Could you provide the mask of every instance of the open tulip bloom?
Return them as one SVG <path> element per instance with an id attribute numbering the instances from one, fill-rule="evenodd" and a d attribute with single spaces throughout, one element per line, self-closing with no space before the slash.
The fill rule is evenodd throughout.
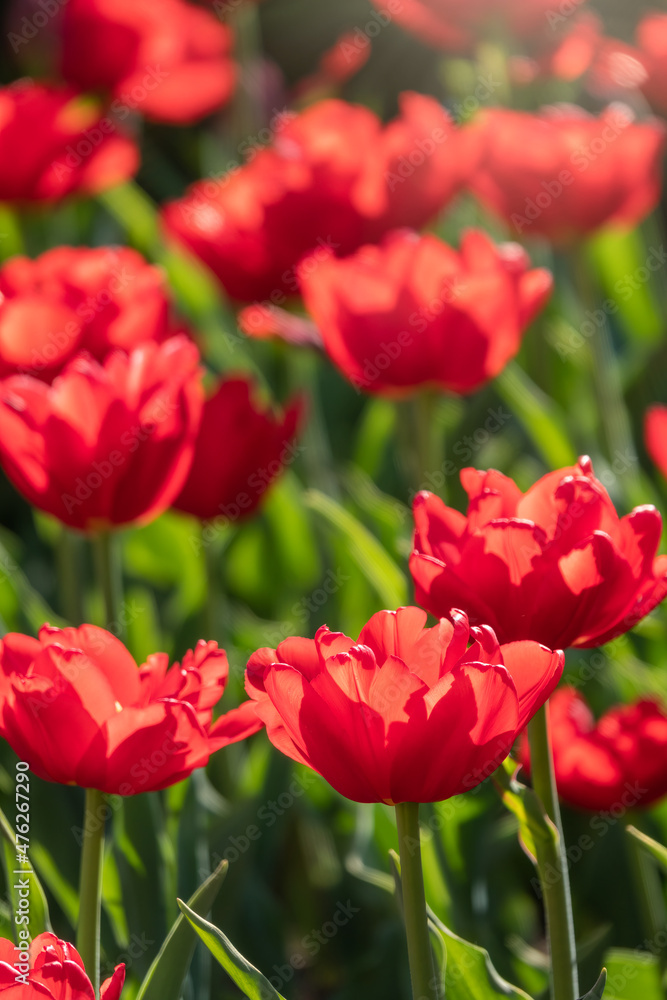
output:
<path id="1" fill-rule="evenodd" d="M 259 649 L 249 660 L 245 684 L 273 744 L 288 756 L 316 770 L 343 795 L 358 802 L 436 802 L 473 788 L 491 774 L 508 754 L 519 731 L 547 699 L 562 672 L 563 656 L 531 641 L 499 645 L 492 628 L 470 628 L 466 614 L 454 610 L 431 628 L 425 628 L 427 614 L 414 606 L 376 613 L 362 630 L 357 641 L 322 626 L 313 639 L 287 638 L 274 649 Z"/>
<path id="2" fill-rule="evenodd" d="M 20 947 L 16 947 L 12 941 L 0 938 L 0 995 L 5 994 L 6 1000 L 94 1000 L 95 992 L 78 951 L 70 944 L 58 938 L 51 932 L 41 933 L 30 943 L 24 940 L 20 931 Z M 118 1000 L 125 980 L 125 966 L 121 964 L 116 967 L 112 976 L 102 983 L 99 993 L 99 1000 Z M 21 961 L 25 952 L 26 962 Z"/>
<path id="3" fill-rule="evenodd" d="M 594 477 L 591 460 L 584 456 L 576 465 L 547 474 L 524 494 L 511 479 L 494 470 L 483 472 L 464 468 L 460 478 L 469 498 L 467 515 L 447 506 L 437 496 L 423 491 L 414 499 L 415 539 L 410 564 L 418 603 L 435 615 L 443 614 L 456 600 L 473 621 L 491 624 L 502 642 L 530 638 L 556 648 L 601 645 L 630 630 L 667 595 L 667 556 L 656 556 L 662 529 L 662 517 L 652 505 L 641 506 L 620 519 L 604 486 Z"/>
<path id="4" fill-rule="evenodd" d="M 404 916 L 414 997 L 432 997 L 435 979 L 429 941 L 419 842 L 418 803 L 442 800 L 475 787 L 491 775 L 507 756 L 520 729 L 545 702 L 562 674 L 563 654 L 529 641 L 500 646 L 490 627 L 470 628 L 466 615 L 454 609 L 431 628 L 426 628 L 426 613 L 414 606 L 376 613 L 363 628 L 357 641 L 322 626 L 313 639 L 286 638 L 276 649 L 261 648 L 249 659 L 245 684 L 273 744 L 287 756 L 316 770 L 340 793 L 358 802 L 384 802 L 396 807 Z"/>
<path id="5" fill-rule="evenodd" d="M 213 642 L 201 642 L 170 670 L 166 654 L 155 653 L 139 668 L 123 644 L 112 634 L 96 626 L 85 625 L 77 629 L 42 628 L 38 639 L 19 634 L 7 634 L 0 644 L 0 733 L 37 776 L 52 781 L 122 795 L 160 789 L 176 783 L 207 763 L 211 753 L 262 728 L 251 704 L 231 711 L 212 724 L 212 710 L 223 694 L 229 671 L 226 654 Z"/>

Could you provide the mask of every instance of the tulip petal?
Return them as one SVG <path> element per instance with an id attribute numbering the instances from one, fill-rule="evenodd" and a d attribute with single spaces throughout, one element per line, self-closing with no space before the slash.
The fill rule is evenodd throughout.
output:
<path id="1" fill-rule="evenodd" d="M 529 720 L 547 700 L 555 689 L 562 674 L 564 662 L 564 654 L 560 651 L 552 651 L 534 641 L 519 641 L 502 645 L 502 657 L 516 687 L 519 703 L 519 717 L 518 728 L 523 729 Z"/>

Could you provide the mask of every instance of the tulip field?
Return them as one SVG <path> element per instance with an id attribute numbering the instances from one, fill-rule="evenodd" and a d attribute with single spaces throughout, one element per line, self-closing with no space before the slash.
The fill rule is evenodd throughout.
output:
<path id="1" fill-rule="evenodd" d="M 667 25 L 665 0 L 141 0 L 8 0 L 2 9 L 0 80 L 0 1000 L 667 1000 Z"/>

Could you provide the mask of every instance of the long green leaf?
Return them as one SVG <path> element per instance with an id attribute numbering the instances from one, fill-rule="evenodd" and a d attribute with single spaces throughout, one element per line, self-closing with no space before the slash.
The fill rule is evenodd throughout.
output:
<path id="1" fill-rule="evenodd" d="M 641 845 L 660 865 L 667 872 L 667 848 L 630 824 L 627 828 L 627 832 L 638 841 Z"/>
<path id="2" fill-rule="evenodd" d="M 4 813 L 0 810 L 0 834 L 2 838 L 2 858 L 7 886 L 12 908 L 12 925 L 15 942 L 18 943 L 17 926 L 27 927 L 32 940 L 43 932 L 52 930 L 49 915 L 48 906 L 45 894 L 37 875 L 31 865 L 22 864 L 23 853 L 18 853 L 16 836 Z M 29 895 L 22 898 L 20 894 L 27 887 Z M 27 910 L 21 910 L 27 899 L 29 905 Z M 21 918 L 25 912 L 28 917 L 27 923 Z M 17 924 L 17 914 L 21 923 Z"/>
<path id="3" fill-rule="evenodd" d="M 408 590 L 406 577 L 380 543 L 356 517 L 331 498 L 316 490 L 309 490 L 304 495 L 305 504 L 318 513 L 348 540 L 350 547 L 350 555 L 373 588 L 376 590 L 384 606 L 390 610 L 406 604 L 408 599 Z"/>
<path id="4" fill-rule="evenodd" d="M 555 469 L 572 464 L 577 456 L 569 440 L 564 418 L 556 405 L 515 363 L 511 363 L 496 380 L 495 385 L 500 395 L 516 414 L 535 445 L 548 465 Z"/>
<path id="5" fill-rule="evenodd" d="M 136 1000 L 179 1000 L 182 984 L 191 962 L 197 940 L 190 923 L 181 914 L 176 920 L 144 979 L 137 996 Z M 189 901 L 190 912 L 198 915 L 209 913 L 228 871 L 228 862 L 224 860 L 191 897 Z"/>
<path id="6" fill-rule="evenodd" d="M 196 932 L 229 976 L 249 1000 L 286 1000 L 277 991 L 263 974 L 244 958 L 220 930 L 194 912 L 182 901 L 178 900 L 179 906 Z"/>

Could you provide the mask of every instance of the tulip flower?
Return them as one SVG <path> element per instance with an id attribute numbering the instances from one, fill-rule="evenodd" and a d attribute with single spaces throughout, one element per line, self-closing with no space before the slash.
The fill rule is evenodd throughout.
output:
<path id="1" fill-rule="evenodd" d="M 569 243 L 609 225 L 633 227 L 647 215 L 659 201 L 662 181 L 662 160 L 665 147 L 665 128 L 656 120 L 636 122 L 628 108 L 615 104 L 595 118 L 578 108 L 548 109 L 539 114 L 493 108 L 481 113 L 473 128 L 479 130 L 485 144 L 486 154 L 479 169 L 471 179 L 471 188 L 483 205 L 506 221 L 516 233 L 523 235 L 542 235 L 557 243 Z"/>
<path id="2" fill-rule="evenodd" d="M 145 341 L 163 341 L 174 331 L 164 276 L 160 269 L 149 264 L 134 250 L 127 248 L 76 248 L 63 246 L 48 251 L 34 260 L 21 256 L 10 259 L 0 269 L 0 376 L 21 372 L 51 380 L 78 351 L 85 350 L 101 362 L 112 349 L 128 350 Z"/>
<path id="3" fill-rule="evenodd" d="M 350 253 L 366 242 L 375 242 L 391 229 L 399 226 L 422 227 L 464 187 L 480 156 L 480 141 L 475 130 L 456 128 L 445 110 L 433 98 L 409 92 L 401 97 L 399 117 L 384 127 L 372 111 L 340 100 L 320 101 L 299 115 L 279 118 L 273 124 L 273 142 L 268 148 L 249 150 L 249 163 L 217 179 L 197 182 L 183 198 L 168 205 L 163 216 L 168 231 L 191 248 L 213 272 L 231 297 L 244 301 L 268 298 L 273 305 L 283 305 L 287 295 L 298 293 L 296 266 L 311 251 L 316 261 L 333 251 L 338 255 Z"/>
<path id="4" fill-rule="evenodd" d="M 485 626 L 470 629 L 466 615 L 455 610 L 432 628 L 424 628 L 427 616 L 421 609 L 410 607 L 376 613 L 363 628 L 357 641 L 322 626 L 313 639 L 287 638 L 274 649 L 260 649 L 249 659 L 245 685 L 272 743 L 286 755 L 320 773 L 337 791 L 353 801 L 397 803 L 439 801 L 475 787 L 492 773 L 507 756 L 517 733 L 548 698 L 562 673 L 563 655 L 529 641 L 499 646 L 493 631 Z"/>
<path id="5" fill-rule="evenodd" d="M 260 406 L 252 398 L 255 388 L 249 379 L 239 377 L 222 380 L 211 397 L 205 403 L 195 446 L 193 461 L 186 481 L 173 506 L 202 520 L 210 520 L 222 516 L 232 520 L 250 515 L 257 507 L 266 491 L 294 455 L 293 441 L 301 410 L 300 402 L 292 403 L 282 418 L 274 416 L 271 410 Z"/>
<path id="6" fill-rule="evenodd" d="M 134 111 L 160 122 L 179 124 L 192 123 L 220 108 L 231 96 L 235 81 L 235 67 L 231 60 L 232 34 L 212 13 L 183 0 L 162 0 L 158 5 L 150 0 L 69 0 L 63 8 L 60 26 L 62 46 L 60 71 L 65 79 L 82 90 L 105 91 L 112 98 L 110 110 L 122 120 Z"/>
<path id="7" fill-rule="evenodd" d="M 367 246 L 348 258 L 338 259 L 332 254 L 311 268 L 307 259 L 300 271 L 302 292 L 307 307 L 321 333 L 325 349 L 338 368 L 357 387 L 373 393 L 404 394 L 429 384 L 456 393 L 469 393 L 499 373 L 519 349 L 523 333 L 552 291 L 552 276 L 544 269 L 530 270 L 529 258 L 518 245 L 495 246 L 481 230 L 465 233 L 459 253 L 433 236 L 400 231 L 391 233 L 379 247 Z"/>
<path id="8" fill-rule="evenodd" d="M 194 769 L 206 766 L 211 753 L 262 728 L 252 704 L 231 711 L 212 724 L 212 710 L 223 694 L 228 676 L 228 660 L 215 642 L 200 642 L 170 669 L 167 654 L 155 653 L 139 668 L 123 644 L 108 631 L 85 624 L 78 629 L 42 627 L 38 639 L 10 632 L 0 643 L 0 733 L 37 776 L 50 781 L 126 796 L 165 788 L 187 777 Z"/>
<path id="9" fill-rule="evenodd" d="M 574 807 L 593 811 L 645 807 L 667 794 L 667 716 L 663 707 L 654 699 L 642 699 L 632 705 L 620 705 L 608 711 L 596 722 L 583 696 L 570 686 L 555 691 L 549 703 L 550 732 L 557 789 L 562 801 Z M 525 766 L 530 770 L 530 755 L 526 740 L 521 742 L 520 757 Z"/>
<path id="10" fill-rule="evenodd" d="M 656 556 L 663 524 L 659 513 L 652 505 L 639 507 L 620 519 L 605 488 L 594 476 L 591 460 L 584 456 L 575 466 L 547 474 L 523 494 L 511 479 L 496 471 L 461 470 L 461 482 L 469 497 L 467 516 L 445 505 L 436 495 L 422 491 L 414 500 L 415 538 L 410 563 L 418 603 L 437 616 L 456 599 L 473 621 L 489 623 L 503 642 L 530 638 L 554 648 L 599 646 L 629 630 L 667 595 L 667 556 Z"/>
<path id="11" fill-rule="evenodd" d="M 645 442 L 648 453 L 664 477 L 667 478 L 667 406 L 661 405 L 655 405 L 647 411 L 645 418 Z"/>
<path id="12" fill-rule="evenodd" d="M 137 146 L 108 118 L 104 118 L 90 101 L 85 101 L 78 92 L 68 87 L 59 87 L 22 81 L 0 89 L 0 202 L 44 202 L 55 201 L 72 194 L 94 195 L 131 178 L 140 164 Z"/>
<path id="13" fill-rule="evenodd" d="M 8 1000 L 72 1000 L 94 1000 L 93 986 L 78 952 L 73 946 L 49 931 L 39 935 L 30 943 L 26 942 L 28 931 L 19 927 L 19 947 L 7 939 L 0 939 L 0 995 L 5 992 Z M 119 1000 L 125 977 L 125 966 L 121 964 L 115 967 L 114 974 L 102 984 L 99 994 L 99 1000 Z"/>
<path id="14" fill-rule="evenodd" d="M 79 355 L 69 362 L 51 386 L 33 376 L 13 375 L 0 382 L 0 464 L 16 488 L 35 506 L 77 530 L 97 532 L 132 522 L 146 523 L 167 509 L 181 490 L 191 464 L 203 401 L 198 350 L 182 335 L 159 344 L 147 343 L 127 354 L 116 350 L 101 364 L 86 355 Z"/>

